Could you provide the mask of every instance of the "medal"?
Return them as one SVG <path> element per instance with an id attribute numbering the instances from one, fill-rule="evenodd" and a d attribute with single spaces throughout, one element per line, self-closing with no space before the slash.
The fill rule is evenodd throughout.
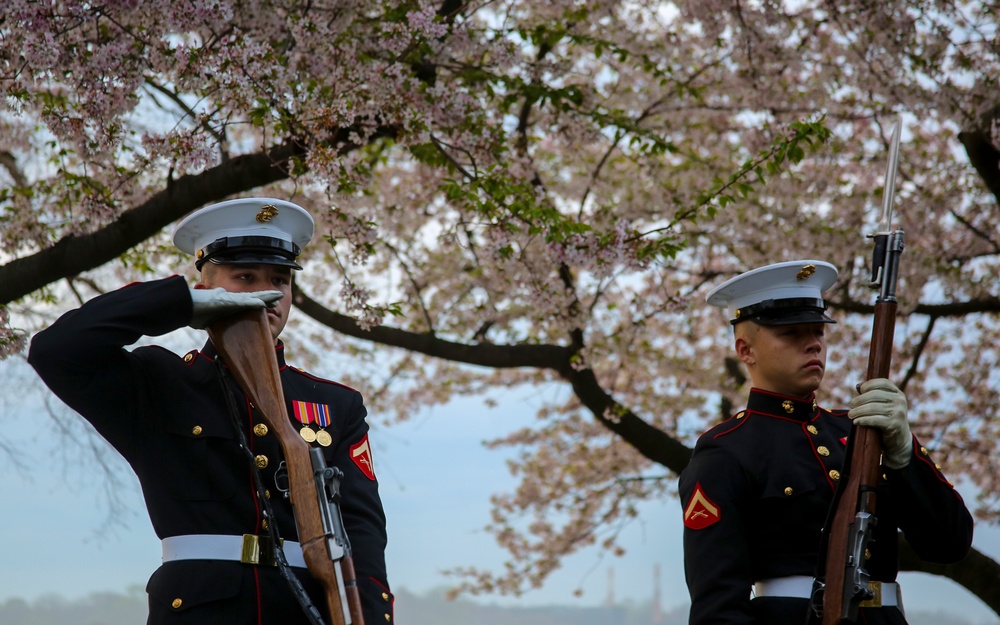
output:
<path id="1" fill-rule="evenodd" d="M 316 421 L 320 428 L 317 434 L 317 442 L 324 447 L 329 446 L 332 442 L 332 436 L 324 428 L 330 425 L 330 420 L 331 422 L 329 407 L 326 405 L 317 405 L 318 409 L 316 412 Z"/>
<path id="2" fill-rule="evenodd" d="M 302 427 L 299 431 L 300 436 L 307 442 L 311 443 L 317 440 L 317 435 L 315 431 L 307 425 L 307 426 Z"/>
<path id="3" fill-rule="evenodd" d="M 316 442 L 325 447 L 332 444 L 332 436 L 324 428 L 330 425 L 331 419 L 329 405 L 293 400 L 292 405 L 294 417 L 303 425 L 299 432 L 301 437 L 309 443 Z M 320 428 L 318 432 L 311 427 L 314 422 Z"/>

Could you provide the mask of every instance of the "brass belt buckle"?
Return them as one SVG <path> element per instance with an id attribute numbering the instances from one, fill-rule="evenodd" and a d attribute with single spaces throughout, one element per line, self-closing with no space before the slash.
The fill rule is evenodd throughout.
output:
<path id="1" fill-rule="evenodd" d="M 273 566 L 277 565 L 275 554 L 274 543 L 269 535 L 261 536 L 250 534 L 244 534 L 240 560 L 242 563 L 258 565 Z M 283 539 L 279 542 L 283 545 Z"/>
<path id="2" fill-rule="evenodd" d="M 859 605 L 859 607 L 870 608 L 877 608 L 882 607 L 882 585 L 881 581 L 873 580 L 869 582 L 869 587 L 873 594 L 873 598 L 862 601 Z"/>

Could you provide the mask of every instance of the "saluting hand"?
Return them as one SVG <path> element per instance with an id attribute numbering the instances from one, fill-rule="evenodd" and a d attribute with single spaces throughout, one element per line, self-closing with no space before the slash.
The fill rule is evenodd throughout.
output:
<path id="1" fill-rule="evenodd" d="M 282 298 L 283 292 L 275 290 L 254 292 L 231 292 L 220 287 L 211 289 L 190 289 L 193 308 L 192 318 L 189 325 L 196 329 L 203 329 L 219 318 L 242 311 L 259 308 L 272 307 Z"/>
<path id="2" fill-rule="evenodd" d="M 856 425 L 873 427 L 880 430 L 883 444 L 883 465 L 893 469 L 901 469 L 908 465 L 912 457 L 913 451 L 912 437 L 907 418 L 907 402 L 905 394 L 890 381 L 883 378 L 875 378 L 862 383 L 859 387 L 861 394 L 851 400 L 848 415 Z"/>

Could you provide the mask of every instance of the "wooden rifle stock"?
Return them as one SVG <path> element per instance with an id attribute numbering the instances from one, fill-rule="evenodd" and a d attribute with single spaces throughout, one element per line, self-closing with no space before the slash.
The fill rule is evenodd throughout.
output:
<path id="1" fill-rule="evenodd" d="M 823 598 L 822 625 L 836 625 L 849 616 L 852 621 L 857 607 L 851 608 L 851 597 L 868 590 L 848 587 L 854 580 L 849 581 L 845 571 L 846 566 L 863 567 L 864 551 L 851 554 L 852 532 L 859 511 L 874 515 L 882 449 L 880 434 L 876 428 L 855 425 L 852 431 L 851 455 L 848 461 L 850 469 L 847 481 L 842 490 L 832 519 L 828 540 Z M 894 300 L 876 303 L 867 374 L 866 379 L 887 378 L 890 370 L 897 304 Z M 851 561 L 860 557 L 861 561 Z"/>
<path id="2" fill-rule="evenodd" d="M 287 467 L 290 497 L 299 538 L 308 570 L 324 587 L 332 625 L 365 625 L 351 556 L 347 552 L 338 562 L 332 559 L 328 550 L 328 539 L 319 500 L 325 493 L 317 492 L 314 469 L 310 455 L 310 445 L 296 433 L 287 412 L 275 352 L 274 342 L 266 317 L 264 309 L 227 316 L 208 327 L 209 336 L 235 379 L 279 440 Z"/>

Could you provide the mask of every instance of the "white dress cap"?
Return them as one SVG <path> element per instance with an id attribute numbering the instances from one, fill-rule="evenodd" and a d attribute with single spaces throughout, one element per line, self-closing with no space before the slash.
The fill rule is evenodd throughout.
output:
<path id="1" fill-rule="evenodd" d="M 271 198 L 248 198 L 231 200 L 211 205 L 194 212 L 181 221 L 174 230 L 173 241 L 180 250 L 196 256 L 196 266 L 199 270 L 206 261 L 222 264 L 273 264 L 302 269 L 295 261 L 304 246 L 310 242 L 314 229 L 314 221 L 307 211 L 294 203 Z"/>
<path id="2" fill-rule="evenodd" d="M 836 282 L 838 271 L 831 263 L 815 260 L 803 260 L 777 263 L 751 270 L 728 280 L 711 291 L 706 298 L 711 305 L 730 310 L 732 325 L 743 321 L 752 320 L 762 325 L 787 325 L 799 323 L 836 323 L 824 313 L 826 306 L 821 295 Z"/>

